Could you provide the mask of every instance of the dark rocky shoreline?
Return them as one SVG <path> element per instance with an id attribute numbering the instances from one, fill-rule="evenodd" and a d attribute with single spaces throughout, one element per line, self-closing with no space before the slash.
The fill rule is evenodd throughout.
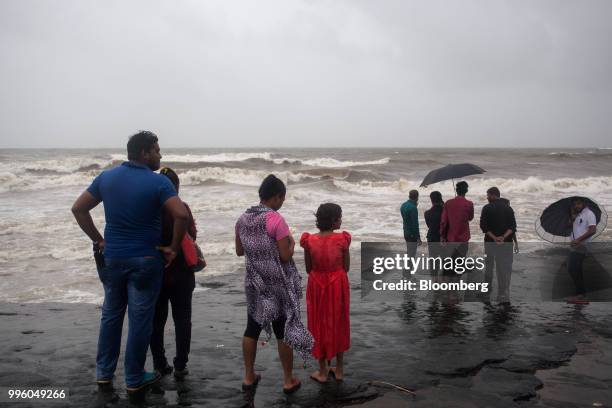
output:
<path id="1" fill-rule="evenodd" d="M 347 356 L 347 379 L 342 383 L 330 382 L 322 387 L 307 378 L 315 362 L 310 360 L 306 369 L 301 369 L 302 361 L 296 356 L 296 373 L 302 380 L 302 390 L 288 398 L 281 391 L 281 374 L 274 340 L 259 349 L 256 367 L 264 376 L 254 396 L 241 393 L 242 361 L 240 342 L 246 319 L 241 274 L 213 277 L 198 277 L 198 285 L 207 289 L 194 295 L 192 350 L 189 366 L 191 373 L 182 383 L 170 376 L 163 379 L 161 386 L 147 396 L 148 406 L 167 407 L 189 406 L 222 407 L 336 407 L 361 404 L 365 407 L 561 407 L 612 406 L 612 320 L 609 303 L 594 303 L 584 306 L 545 302 L 537 303 L 516 303 L 509 307 L 486 306 L 480 303 L 444 304 L 416 300 L 409 295 L 398 301 L 377 302 L 360 299 L 358 276 L 352 275 L 352 347 Z M 124 389 L 122 355 L 115 381 L 119 401 L 108 403 L 108 397 L 97 394 L 95 386 L 95 356 L 100 308 L 89 304 L 1 304 L 2 331 L 0 337 L 0 386 L 52 386 L 69 390 L 68 407 L 128 407 Z M 173 325 L 169 323 L 166 349 L 172 358 Z M 15 405 L 21 407 L 61 406 L 65 404 L 36 402 Z M 415 392 L 415 397 L 402 389 Z"/>

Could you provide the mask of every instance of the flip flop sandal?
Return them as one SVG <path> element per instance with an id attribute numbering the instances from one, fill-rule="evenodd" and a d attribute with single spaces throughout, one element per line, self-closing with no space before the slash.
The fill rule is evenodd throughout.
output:
<path id="1" fill-rule="evenodd" d="M 299 381 L 299 382 L 290 388 L 287 389 L 283 388 L 283 392 L 288 395 L 295 393 L 301 386 L 301 381 Z"/>
<path id="2" fill-rule="evenodd" d="M 246 392 L 252 390 L 256 388 L 258 384 L 261 379 L 261 375 L 260 374 L 256 374 L 255 379 L 253 383 L 248 385 L 243 383 L 242 386 L 242 390 Z"/>

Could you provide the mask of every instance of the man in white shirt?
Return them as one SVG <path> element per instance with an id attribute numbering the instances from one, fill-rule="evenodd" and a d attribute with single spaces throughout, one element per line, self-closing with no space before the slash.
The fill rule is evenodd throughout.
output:
<path id="1" fill-rule="evenodd" d="M 597 223 L 595 214 L 586 206 L 584 200 L 579 197 L 573 200 L 572 206 L 573 222 L 571 238 L 571 249 L 568 260 L 568 271 L 574 281 L 576 288 L 576 298 L 571 300 L 571 302 L 579 301 L 583 300 L 586 291 L 584 286 L 583 275 L 583 262 L 587 252 L 587 247 L 596 231 L 596 227 Z"/>

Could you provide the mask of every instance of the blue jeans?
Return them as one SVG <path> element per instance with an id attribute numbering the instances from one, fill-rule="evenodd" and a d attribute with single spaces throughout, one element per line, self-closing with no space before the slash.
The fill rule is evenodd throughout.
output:
<path id="1" fill-rule="evenodd" d="M 136 387 L 142 383 L 147 352 L 152 330 L 152 325 L 156 302 L 160 291 L 164 266 L 161 257 L 136 257 L 134 258 L 105 258 L 105 266 L 99 269 L 98 273 L 104 287 L 105 297 L 102 311 L 96 363 L 97 363 L 97 380 L 109 380 L 113 378 L 120 352 L 123 321 L 126 308 L 128 309 L 128 336 L 125 354 L 125 378 L 127 387 Z"/>

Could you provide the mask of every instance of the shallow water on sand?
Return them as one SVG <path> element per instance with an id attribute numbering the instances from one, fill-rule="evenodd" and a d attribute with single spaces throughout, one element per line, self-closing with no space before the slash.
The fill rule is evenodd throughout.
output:
<path id="1" fill-rule="evenodd" d="M 182 383 L 170 376 L 163 379 L 160 387 L 147 396 L 148 406 L 273 407 L 336 407 L 369 401 L 372 407 L 392 407 L 390 400 L 399 401 L 397 406 L 436 407 L 504 407 L 537 406 L 557 407 L 608 406 L 612 400 L 612 377 L 608 368 L 612 365 L 612 336 L 609 303 L 594 303 L 584 307 L 549 302 L 527 303 L 518 301 L 508 308 L 487 307 L 480 303 L 447 304 L 421 301 L 409 295 L 383 302 L 361 299 L 358 273 L 351 273 L 351 324 L 352 346 L 346 356 L 346 380 L 320 385 L 308 379 L 316 362 L 295 359 L 296 374 L 302 381 L 302 388 L 290 398 L 281 393 L 282 377 L 274 340 L 265 345 L 259 344 L 256 368 L 263 378 L 254 395 L 240 392 L 242 377 L 241 337 L 246 323 L 246 310 L 241 277 L 232 274 L 202 279 L 201 285 L 216 290 L 197 293 L 194 298 L 192 345 L 189 366 L 190 374 Z M 103 406 L 104 397 L 94 393 L 96 336 L 100 310 L 92 305 L 60 304 L 1 304 L 3 330 L 0 336 L 0 385 L 52 385 L 71 389 L 70 406 Z M 119 401 L 106 407 L 127 407 L 123 381 L 123 365 L 121 356 L 115 380 Z M 167 327 L 166 348 L 169 358 L 173 357 L 173 328 L 170 322 Z M 566 388 L 569 382 L 572 387 L 571 397 L 553 390 Z M 411 395 L 397 387 L 417 393 Z"/>

